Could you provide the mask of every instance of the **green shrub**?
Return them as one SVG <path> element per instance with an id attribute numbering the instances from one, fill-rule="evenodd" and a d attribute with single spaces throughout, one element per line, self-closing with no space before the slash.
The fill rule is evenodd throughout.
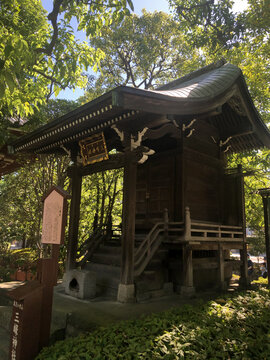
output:
<path id="1" fill-rule="evenodd" d="M 1 249 L 0 268 L 0 281 L 7 281 L 11 280 L 11 276 L 15 273 L 16 270 L 20 270 L 25 271 L 31 270 L 32 274 L 36 272 L 36 261 L 38 258 L 38 251 L 28 248 L 16 250 L 11 250 L 6 247 Z"/>
<path id="2" fill-rule="evenodd" d="M 57 343 L 53 346 L 42 350 L 35 360 L 82 360 L 93 359 L 97 360 L 130 359 L 141 359 L 145 360 L 162 359 L 168 360 L 173 359 L 270 359 L 270 295 L 269 290 L 261 288 L 256 291 L 249 291 L 233 296 L 227 296 L 205 304 L 200 303 L 195 306 L 188 305 L 162 313 L 135 320 L 118 323 L 75 338 L 71 338 Z"/>
<path id="3" fill-rule="evenodd" d="M 268 283 L 268 278 L 264 278 L 260 276 L 257 280 L 253 280 L 252 283 L 255 284 L 267 285 Z"/>

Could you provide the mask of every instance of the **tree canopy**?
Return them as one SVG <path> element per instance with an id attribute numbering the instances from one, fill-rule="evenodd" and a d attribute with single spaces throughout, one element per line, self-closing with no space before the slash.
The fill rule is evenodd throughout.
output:
<path id="1" fill-rule="evenodd" d="M 69 87 L 82 86 L 85 82 L 84 72 L 91 66 L 95 69 L 104 55 L 103 52 L 90 46 L 86 41 L 80 41 L 75 37 L 74 30 L 70 25 L 71 18 L 76 17 L 78 24 L 78 30 L 83 30 L 88 38 L 100 33 L 101 29 L 121 21 L 125 15 L 129 14 L 128 6 L 133 8 L 131 0 L 98 0 L 94 1 L 66 0 L 54 0 L 52 13 L 47 15 L 39 0 L 3 0 L 0 4 L 0 116 L 11 118 L 24 117 L 33 114 L 34 108 L 45 102 L 53 92 L 56 96 L 60 90 Z"/>
<path id="2" fill-rule="evenodd" d="M 91 38 L 91 44 L 96 50 L 100 49 L 105 53 L 105 57 L 101 60 L 98 78 L 91 77 L 88 86 L 88 92 L 86 92 L 85 97 L 88 101 L 92 98 L 118 85 L 128 85 L 134 87 L 141 87 L 147 89 L 153 88 L 159 85 L 181 76 L 201 66 L 203 61 L 199 53 L 195 48 L 191 49 L 185 35 L 180 31 L 177 23 L 173 20 L 172 16 L 163 12 L 156 11 L 152 13 L 143 10 L 141 16 L 134 14 L 125 18 L 121 24 L 113 24 L 109 27 L 103 28 L 99 35 Z"/>
<path id="3" fill-rule="evenodd" d="M 50 103 L 49 107 L 43 105 L 52 94 L 67 86 L 73 87 L 84 84 L 84 73 L 90 65 L 96 66 L 98 73 L 97 78 L 91 76 L 83 101 L 88 101 L 118 85 L 128 85 L 150 89 L 190 72 L 221 57 L 239 66 L 245 75 L 252 97 L 266 123 L 270 121 L 269 52 L 269 25 L 270 9 L 267 1 L 249 0 L 249 7 L 240 13 L 233 12 L 233 2 L 228 0 L 215 1 L 211 0 L 190 1 L 184 0 L 169 0 L 175 17 L 161 12 L 150 13 L 143 10 L 142 16 L 133 15 L 129 16 L 128 6 L 133 8 L 129 0 L 79 1 L 55 0 L 52 13 L 47 15 L 38 0 L 3 0 L 0 5 L 0 138 L 1 142 L 10 121 L 23 123 L 26 116 L 30 119 L 26 127 L 30 130 L 69 109 L 69 103 L 59 102 Z M 262 228 L 262 206 L 260 197 L 254 195 L 255 190 L 269 185 L 269 150 L 262 150 L 232 156 L 229 165 L 234 167 L 241 162 L 245 170 L 253 173 L 253 177 L 245 177 L 247 200 L 247 224 L 259 234 Z M 113 197 L 115 187 L 110 182 L 110 175 L 103 174 L 84 183 L 84 193 L 92 192 L 99 200 L 91 203 L 85 198 L 82 202 L 85 215 L 82 219 L 81 237 L 87 236 L 89 215 L 100 212 L 100 224 L 107 217 L 100 210 L 110 213 L 111 201 L 105 203 L 103 193 Z M 42 166 L 30 169 L 6 178 L 0 188 L 2 199 L 11 197 L 17 180 L 33 191 L 31 176 L 35 181 L 45 170 L 46 166 L 45 161 Z M 24 219 L 24 208 L 19 201 L 24 201 L 24 197 L 19 197 L 8 211 L 2 203 L 3 227 L 9 222 L 5 219 L 15 217 L 15 208 L 19 206 Z M 78 19 L 79 29 L 84 30 L 89 38 L 88 42 L 77 42 L 73 30 L 68 23 L 74 15 Z M 39 201 L 42 192 L 53 177 L 58 182 L 58 173 L 52 172 L 44 177 L 44 183 L 35 200 Z M 36 225 L 27 225 L 28 237 L 32 236 L 28 230 L 32 228 L 41 229 L 37 219 Z M 48 158 L 48 163 L 57 168 L 59 160 Z M 118 195 L 118 190 L 121 174 L 115 174 Z M 117 217 L 120 212 L 121 200 L 117 200 L 120 204 L 113 216 Z M 40 108 L 39 112 L 32 113 L 36 107 Z M 30 181 L 26 185 L 26 177 Z"/>
<path id="4" fill-rule="evenodd" d="M 223 57 L 228 61 L 237 65 L 241 68 L 247 80 L 251 94 L 259 110 L 268 122 L 269 121 L 270 103 L 270 87 L 265 84 L 269 84 L 270 72 L 269 60 L 270 50 L 269 22 L 270 16 L 270 12 L 269 1 L 259 0 L 249 0 L 247 9 L 241 12 L 237 12 L 233 11 L 233 7 L 234 1 L 228 0 L 223 0 L 219 1 L 209 0 L 190 1 L 184 0 L 169 0 L 170 5 L 174 11 L 175 19 L 178 23 L 181 30 L 188 38 L 190 46 L 200 50 L 208 64 L 218 58 Z"/>
<path id="5" fill-rule="evenodd" d="M 259 0 L 248 0 L 248 7 L 244 11 L 236 13 L 233 9 L 234 1 L 228 0 L 215 1 L 211 0 L 188 1 L 184 0 L 168 0 L 174 12 L 174 18 L 178 23 L 181 30 L 187 37 L 192 48 L 199 49 L 206 62 L 209 63 L 221 57 L 241 68 L 246 80 L 253 100 L 262 117 L 267 125 L 270 121 L 270 88 L 269 84 L 270 72 L 269 56 L 270 52 L 270 39 L 269 26 L 270 12 L 269 1 Z M 270 186 L 269 177 L 269 161 L 270 153 L 268 149 L 258 151 L 254 150 L 245 154 L 238 154 L 230 157 L 228 165 L 232 167 L 242 164 L 245 171 L 253 175 L 245 178 L 247 226 L 253 230 L 256 236 L 253 245 L 257 252 L 262 252 L 264 243 L 263 232 L 263 213 L 261 197 L 255 193 L 257 189 Z"/>

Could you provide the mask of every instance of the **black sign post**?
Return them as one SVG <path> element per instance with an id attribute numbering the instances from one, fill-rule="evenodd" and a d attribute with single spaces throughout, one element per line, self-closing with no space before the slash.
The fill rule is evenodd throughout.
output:
<path id="1" fill-rule="evenodd" d="M 40 327 L 42 311 L 42 302 L 43 286 L 37 281 L 31 281 L 9 292 L 9 296 L 13 299 L 13 307 L 11 323 L 11 331 L 9 359 L 12 360 L 31 360 L 36 357 L 40 349 Z"/>

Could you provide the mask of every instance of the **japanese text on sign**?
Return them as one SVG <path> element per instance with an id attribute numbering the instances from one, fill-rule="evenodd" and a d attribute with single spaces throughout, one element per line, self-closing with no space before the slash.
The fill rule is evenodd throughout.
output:
<path id="1" fill-rule="evenodd" d="M 45 199 L 44 204 L 43 220 L 42 235 L 42 243 L 51 244 L 60 244 L 62 240 L 63 220 L 64 200 L 63 196 L 56 191 L 52 191 L 50 195 Z"/>
<path id="2" fill-rule="evenodd" d="M 16 360 L 17 358 L 18 339 L 19 331 L 20 324 L 21 312 L 23 309 L 23 304 L 16 301 L 14 301 L 13 306 L 19 310 L 17 310 L 15 311 L 13 323 L 11 337 L 12 335 L 11 344 L 11 360 Z"/>
<path id="3" fill-rule="evenodd" d="M 106 146 L 104 135 L 103 133 L 99 133 L 92 136 L 79 142 L 81 155 L 82 156 L 83 164 L 84 166 L 90 164 L 104 160 L 108 159 L 107 147 Z"/>

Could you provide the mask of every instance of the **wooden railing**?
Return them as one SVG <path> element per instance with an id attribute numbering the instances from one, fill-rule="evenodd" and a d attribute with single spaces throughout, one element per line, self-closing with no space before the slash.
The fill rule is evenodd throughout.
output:
<path id="1" fill-rule="evenodd" d="M 92 233 L 83 243 L 78 250 L 77 257 L 77 261 L 76 266 L 78 267 L 83 266 L 91 259 L 95 252 L 100 246 L 100 245 L 108 240 L 120 241 L 121 233 L 121 227 L 118 225 L 110 225 L 109 228 L 107 224 L 102 224 L 95 230 Z"/>
<path id="2" fill-rule="evenodd" d="M 145 268 L 149 263 L 155 253 L 159 247 L 161 243 L 163 238 L 161 235 L 162 232 L 164 232 L 164 224 L 165 223 L 161 222 L 160 223 L 156 223 L 146 237 L 142 242 L 136 251 L 134 255 L 134 276 L 138 276 L 143 272 Z"/>
<path id="3" fill-rule="evenodd" d="M 171 233 L 178 234 L 184 231 L 184 222 L 179 222 L 169 223 L 168 218 L 168 210 L 164 208 L 164 221 L 156 223 L 146 237 L 142 242 L 135 252 L 134 257 L 134 272 L 135 276 L 139 276 L 145 269 L 164 240 L 169 238 Z"/>
<path id="4" fill-rule="evenodd" d="M 78 250 L 78 252 L 77 256 L 78 260 L 76 264 L 77 267 L 82 267 L 90 260 L 94 253 L 99 247 L 106 237 L 106 234 L 103 233 L 102 229 L 97 229 L 97 230 L 93 232 L 90 236 L 82 245 Z"/>
<path id="5" fill-rule="evenodd" d="M 181 222 L 169 222 L 168 215 L 168 210 L 164 208 L 164 221 L 156 223 L 135 251 L 134 256 L 134 272 L 135 276 L 139 276 L 145 269 L 159 248 L 162 242 L 178 244 L 190 242 L 201 242 L 205 241 L 212 242 L 240 242 L 244 240 L 243 230 L 241 226 L 232 226 L 201 222 L 195 220 L 191 220 L 189 208 L 186 206 L 185 213 L 185 221 Z M 80 255 L 81 257 L 77 264 L 79 266 L 83 266 L 91 258 L 95 251 L 100 245 L 104 241 L 109 238 L 120 239 L 121 229 L 119 226 L 111 226 L 109 233 L 103 228 L 95 232 L 88 240 L 81 250 Z"/>
<path id="6" fill-rule="evenodd" d="M 164 211 L 164 222 L 160 222 L 156 223 L 135 252 L 134 259 L 134 270 L 135 276 L 139 276 L 144 270 L 149 263 L 160 246 L 162 242 L 173 243 L 179 243 L 197 241 L 201 242 L 205 241 L 222 242 L 231 241 L 239 242 L 244 240 L 243 231 L 242 226 L 233 226 L 199 222 L 200 221 L 191 220 L 189 208 L 186 206 L 185 213 L 185 222 L 168 222 L 168 212 L 166 208 Z"/>
<path id="7" fill-rule="evenodd" d="M 239 242 L 244 240 L 243 228 L 240 226 L 223 225 L 212 223 L 208 223 L 200 222 L 195 220 L 191 220 L 190 216 L 190 212 L 188 207 L 186 207 L 185 212 L 185 231 L 183 237 L 178 240 L 183 241 L 223 241 L 221 242 L 231 241 L 229 242 L 235 241 Z"/>

